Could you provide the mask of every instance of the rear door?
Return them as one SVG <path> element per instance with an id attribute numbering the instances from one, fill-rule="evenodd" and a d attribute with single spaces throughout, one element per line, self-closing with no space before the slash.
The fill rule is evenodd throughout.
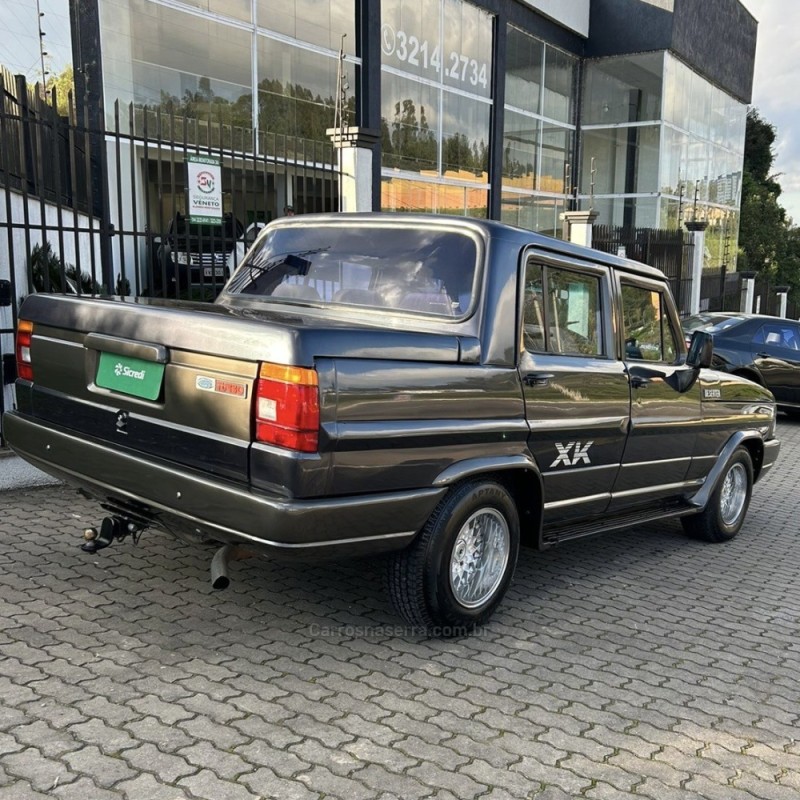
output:
<path id="1" fill-rule="evenodd" d="M 777 320 L 764 323 L 755 334 L 752 345 L 752 349 L 754 362 L 764 379 L 765 385 L 774 393 L 776 401 L 795 404 L 800 403 L 800 326 L 787 320 Z"/>
<path id="2" fill-rule="evenodd" d="M 615 357 L 610 276 L 607 268 L 530 252 L 523 261 L 524 278 L 520 370 L 529 427 L 529 446 L 543 477 L 545 493 L 545 524 L 597 515 L 605 509 L 620 464 L 629 420 L 630 393 L 624 364 Z"/>
<path id="3" fill-rule="evenodd" d="M 701 393 L 699 380 L 686 392 L 678 389 L 678 374 L 689 369 L 682 364 L 678 318 L 670 295 L 664 283 L 640 277 L 623 275 L 619 279 L 623 355 L 631 389 L 631 421 L 620 472 L 613 489 L 614 497 L 609 510 L 616 511 L 660 498 L 681 495 L 686 489 L 685 481 L 694 449 L 695 441 L 702 424 Z"/>

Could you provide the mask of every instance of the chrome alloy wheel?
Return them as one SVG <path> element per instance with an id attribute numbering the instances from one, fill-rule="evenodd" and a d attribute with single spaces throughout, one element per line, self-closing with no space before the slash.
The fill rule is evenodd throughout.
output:
<path id="1" fill-rule="evenodd" d="M 506 571 L 510 548 L 510 535 L 507 520 L 498 510 L 484 507 L 472 514 L 466 521 L 457 535 L 450 558 L 450 587 L 457 602 L 465 608 L 477 608 L 492 596 L 501 582 Z"/>
<path id="2" fill-rule="evenodd" d="M 724 524 L 730 526 L 736 523 L 743 510 L 747 497 L 748 486 L 747 473 L 742 463 L 735 463 L 727 473 L 722 484 L 720 495 L 720 514 Z"/>

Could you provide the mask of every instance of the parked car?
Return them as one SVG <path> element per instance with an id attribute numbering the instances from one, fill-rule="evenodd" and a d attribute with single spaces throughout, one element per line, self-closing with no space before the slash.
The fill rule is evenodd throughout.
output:
<path id="1" fill-rule="evenodd" d="M 717 369 L 755 381 L 772 392 L 780 408 L 793 415 L 800 415 L 800 322 L 772 316 L 736 313 L 710 312 L 686 318 L 682 324 L 687 337 L 697 330 L 704 330 L 713 336 L 714 344 L 713 366 Z"/>
<path id="2" fill-rule="evenodd" d="M 664 519 L 680 519 L 688 532 L 716 543 L 734 537 L 742 527 L 754 482 L 770 471 L 778 455 L 774 400 L 766 388 L 711 369 L 711 337 L 699 330 L 686 351 L 676 308 L 664 275 L 651 267 L 495 222 L 427 215 L 337 214 L 282 218 L 267 226 L 215 303 L 32 295 L 22 304 L 17 342 L 16 409 L 4 416 L 3 435 L 24 459 L 96 496 L 106 515 L 84 548 L 92 552 L 153 526 L 190 540 L 222 543 L 212 563 L 212 583 L 223 587 L 231 554 L 257 553 L 295 558 L 342 558 L 387 553 L 388 586 L 395 608 L 411 625 L 442 634 L 462 633 L 487 620 L 510 585 L 521 543 L 540 549 L 597 533 Z"/>
<path id="3" fill-rule="evenodd" d="M 218 295 L 231 273 L 228 266 L 228 260 L 244 230 L 240 222 L 231 214 L 227 212 L 218 225 L 193 223 L 182 214 L 177 214 L 171 221 L 167 232 L 162 240 L 154 242 L 152 264 L 152 292 L 155 296 L 184 297 L 191 299 L 213 299 Z"/>

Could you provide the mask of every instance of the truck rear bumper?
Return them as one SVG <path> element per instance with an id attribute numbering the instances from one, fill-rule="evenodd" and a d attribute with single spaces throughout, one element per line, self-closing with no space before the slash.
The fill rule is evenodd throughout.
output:
<path id="1" fill-rule="evenodd" d="M 12 411 L 3 416 L 3 430 L 9 444 L 19 455 L 42 470 L 80 488 L 114 507 L 136 509 L 136 514 L 151 520 L 154 526 L 195 538 L 240 544 L 254 550 L 298 558 L 341 557 L 402 549 L 424 524 L 448 488 L 442 487 L 368 495 L 305 500 L 289 499 L 253 491 L 248 488 L 148 458 L 61 430 Z"/>

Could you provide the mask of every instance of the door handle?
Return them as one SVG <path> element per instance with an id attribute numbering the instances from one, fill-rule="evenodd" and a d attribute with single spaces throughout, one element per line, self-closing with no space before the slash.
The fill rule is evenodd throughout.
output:
<path id="1" fill-rule="evenodd" d="M 642 376 L 633 375 L 630 379 L 630 384 L 632 388 L 640 389 L 648 386 L 650 382 L 649 379 Z"/>
<path id="2" fill-rule="evenodd" d="M 535 372 L 524 374 L 523 383 L 527 386 L 533 387 L 538 386 L 544 386 L 548 385 L 550 379 L 554 377 L 553 373 Z"/>

